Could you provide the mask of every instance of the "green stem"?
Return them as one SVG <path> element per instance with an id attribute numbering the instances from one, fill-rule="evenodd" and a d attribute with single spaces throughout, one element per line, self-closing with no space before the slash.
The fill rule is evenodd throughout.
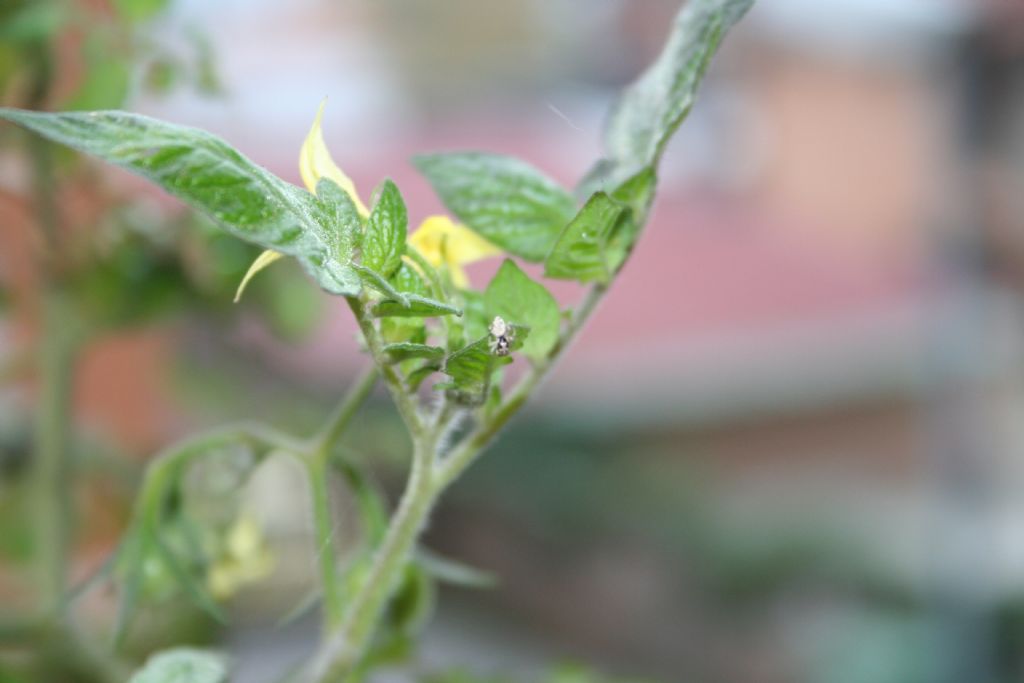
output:
<path id="1" fill-rule="evenodd" d="M 324 682 L 341 680 L 353 670 L 367 649 L 388 600 L 394 591 L 438 493 L 432 477 L 432 467 L 436 451 L 438 430 L 433 431 L 419 441 L 414 451 L 411 471 L 404 494 L 375 557 L 368 576 L 346 611 L 340 627 L 326 639 L 311 666 L 309 680 Z"/>
<path id="2" fill-rule="evenodd" d="M 70 485 L 69 438 L 72 374 L 77 343 L 70 328 L 70 308 L 63 295 L 57 288 L 43 294 L 43 319 L 40 358 L 41 383 L 35 423 L 35 452 L 33 486 L 35 536 L 38 545 L 36 555 L 41 607 L 43 614 L 58 615 L 63 610 L 66 581 L 67 549 L 70 539 L 69 529 L 70 511 L 68 490 Z"/>
<path id="3" fill-rule="evenodd" d="M 358 409 L 365 401 L 376 383 L 378 375 L 375 367 L 371 367 L 359 377 L 339 403 L 334 413 L 316 439 L 307 462 L 311 492 L 316 548 L 324 594 L 325 621 L 329 630 L 337 627 L 341 621 L 343 613 L 341 578 L 337 570 L 337 557 L 333 538 L 335 532 L 329 497 L 329 465 L 331 452 L 339 439 L 349 425 Z"/>
<path id="4" fill-rule="evenodd" d="M 384 353 L 382 340 L 364 301 L 356 297 L 349 297 L 347 300 L 367 344 L 367 348 L 375 362 L 403 421 L 414 441 L 424 433 L 423 421 L 418 409 L 414 396 L 408 393 L 399 375 Z"/>
<path id="5" fill-rule="evenodd" d="M 440 494 L 477 456 L 520 408 L 574 338 L 605 295 L 608 287 L 595 284 L 562 334 L 556 347 L 545 361 L 536 365 L 521 381 L 498 410 L 466 436 L 452 453 L 439 462 L 437 458 L 438 443 L 452 418 L 451 406 L 443 404 L 429 428 L 413 432 L 414 450 L 412 467 L 403 497 L 375 557 L 366 581 L 354 597 L 339 628 L 324 641 L 308 672 L 307 681 L 326 683 L 342 680 L 352 671 L 366 651 L 385 607 L 397 585 L 403 569 Z M 375 348 L 376 331 L 370 322 L 364 331 L 370 351 L 378 358 Z M 399 383 L 396 394 L 408 400 Z M 365 309 L 353 306 L 358 319 Z"/>

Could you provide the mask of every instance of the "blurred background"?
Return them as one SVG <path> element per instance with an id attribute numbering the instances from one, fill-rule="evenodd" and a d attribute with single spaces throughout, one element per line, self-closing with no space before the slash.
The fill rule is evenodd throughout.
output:
<path id="1" fill-rule="evenodd" d="M 651 226 L 604 305 L 533 403 L 447 498 L 428 530 L 429 547 L 500 576 L 492 589 L 444 588 L 412 662 L 381 672 L 381 682 L 456 666 L 470 672 L 528 677 L 558 662 L 583 662 L 606 674 L 672 682 L 771 683 L 1008 682 L 1024 679 L 1024 4 L 1010 0 L 761 0 L 725 42 L 693 111 L 666 154 Z M 0 140 L 0 681 L 67 680 L 57 663 L 25 665 L 46 645 L 45 635 L 17 627 L 40 601 L 38 561 L 60 531 L 39 509 L 55 502 L 33 473 L 35 453 L 61 448 L 49 427 L 64 420 L 74 473 L 67 580 L 78 583 L 102 566 L 124 528 L 144 464 L 159 448 L 194 430 L 246 417 L 310 434 L 362 365 L 350 313 L 284 262 L 259 275 L 241 304 L 231 305 L 234 288 L 257 251 L 227 237 L 141 181 L 41 144 L 5 125 Z M 406 160 L 417 152 L 470 148 L 516 154 L 570 186 L 598 155 L 601 124 L 613 96 L 659 52 L 677 0 L 290 0 L 0 0 L 0 91 L 3 105 L 46 109 L 124 108 L 212 130 L 261 164 L 299 185 L 298 149 L 324 96 L 326 143 L 365 197 L 387 175 L 403 189 L 413 224 L 442 207 Z M 311 560 L 307 493 L 295 468 L 271 459 L 243 492 L 267 535 L 273 569 L 229 592 L 229 625 L 221 627 L 158 586 L 132 634 L 136 653 L 165 643 L 217 644 L 236 658 L 237 681 L 262 683 L 308 655 L 316 639 L 316 614 L 278 624 L 316 580 Z M 408 447 L 382 394 L 358 417 L 345 446 L 365 459 L 395 500 Z M 75 605 L 83 625 L 109 625 L 115 594 L 102 580 Z M 71 401 L 39 370 L 63 366 Z M 474 284 L 484 286 L 496 263 L 471 268 Z M 555 285 L 551 289 L 567 303 L 576 291 Z"/>

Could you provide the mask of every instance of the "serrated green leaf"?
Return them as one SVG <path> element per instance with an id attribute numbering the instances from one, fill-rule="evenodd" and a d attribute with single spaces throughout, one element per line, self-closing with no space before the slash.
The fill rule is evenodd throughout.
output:
<path id="1" fill-rule="evenodd" d="M 121 111 L 46 113 L 0 108 L 0 119 L 16 123 L 49 139 L 97 157 L 149 179 L 189 205 L 211 216 L 227 231 L 244 240 L 296 257 L 326 291 L 352 297 L 360 292 L 360 280 L 350 266 L 353 235 L 347 232 L 351 223 L 346 217 L 349 208 L 337 198 L 344 192 L 329 190 L 326 197 L 316 197 L 283 181 L 249 160 L 221 139 L 200 130 Z"/>
<path id="2" fill-rule="evenodd" d="M 452 382 L 434 387 L 445 389 L 452 400 L 468 405 L 478 405 L 483 402 L 497 357 L 491 351 L 489 337 L 485 336 L 455 352 L 446 359 L 442 371 L 451 377 Z"/>
<path id="3" fill-rule="evenodd" d="M 408 306 L 404 306 L 397 300 L 384 300 L 374 305 L 370 312 L 376 317 L 431 317 L 443 315 L 452 315 L 461 316 L 461 310 L 448 304 L 430 298 L 412 294 L 406 294 Z"/>
<path id="4" fill-rule="evenodd" d="M 228 676 L 227 658 L 215 652 L 190 648 L 177 648 L 152 655 L 142 669 L 133 674 L 129 683 L 225 683 Z"/>
<path id="5" fill-rule="evenodd" d="M 392 362 L 399 362 L 413 358 L 439 359 L 444 356 L 445 352 L 443 348 L 429 345 L 406 342 L 387 344 L 383 349 Z"/>
<path id="6" fill-rule="evenodd" d="M 607 250 L 609 239 L 627 208 L 603 192 L 598 192 L 591 197 L 572 221 L 566 226 L 545 262 L 545 276 L 550 278 L 576 280 L 583 282 L 595 281 L 605 283 L 609 281 L 612 271 Z"/>
<path id="7" fill-rule="evenodd" d="M 368 218 L 362 245 L 362 265 L 379 273 L 385 277 L 390 277 L 399 267 L 405 248 L 408 221 L 406 206 L 396 185 L 390 180 L 385 180 L 376 194 L 376 201 Z"/>
<path id="8" fill-rule="evenodd" d="M 522 346 L 523 354 L 535 360 L 543 359 L 558 340 L 561 318 L 558 303 L 544 286 L 530 278 L 510 259 L 506 259 L 484 292 L 484 305 L 488 316 L 499 316 L 509 323 L 530 328 L 529 337 Z"/>
<path id="9" fill-rule="evenodd" d="M 427 178 L 448 209 L 470 228 L 492 243 L 519 257 L 536 262 L 544 259 L 562 228 L 575 213 L 575 203 L 572 197 L 552 180 L 525 162 L 502 155 L 469 152 L 418 156 L 413 163 Z"/>
<path id="10" fill-rule="evenodd" d="M 319 254 L 303 259 L 298 259 L 312 276 L 317 279 L 323 288 L 332 293 L 345 296 L 356 296 L 361 290 L 361 280 L 352 266 L 352 258 L 362 231 L 362 223 L 356 207 L 350 195 L 328 178 L 321 178 L 316 185 L 316 195 L 312 196 L 286 183 L 281 184 L 312 205 L 311 217 L 315 226 L 311 232 L 327 246 L 327 261 L 321 261 Z"/>
<path id="11" fill-rule="evenodd" d="M 625 90 L 611 112 L 604 137 L 606 157 L 596 164 L 583 180 L 578 195 L 585 197 L 600 189 L 610 191 L 648 166 L 656 167 L 668 141 L 692 108 L 698 88 L 712 57 L 728 29 L 740 19 L 752 4 L 754 0 L 689 0 L 678 13 L 668 40 L 658 59 L 632 84 Z"/>
<path id="12" fill-rule="evenodd" d="M 512 361 L 510 356 L 497 356 L 492 349 L 492 338 L 487 335 L 456 351 L 446 358 L 442 371 L 451 378 L 450 382 L 436 385 L 434 389 L 444 389 L 450 399 L 464 405 L 479 406 L 485 401 L 495 369 Z M 528 328 L 511 325 L 510 350 L 519 350 L 529 337 L 530 332 Z"/>

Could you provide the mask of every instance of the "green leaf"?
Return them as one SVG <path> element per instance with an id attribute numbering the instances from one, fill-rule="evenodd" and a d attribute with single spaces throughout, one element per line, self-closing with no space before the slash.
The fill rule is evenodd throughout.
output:
<path id="1" fill-rule="evenodd" d="M 97 49 L 87 51 L 85 58 L 87 66 L 84 79 L 73 98 L 67 105 L 68 109 L 78 110 L 103 109 L 122 105 L 128 95 L 130 84 L 130 68 L 125 56 L 117 54 L 107 54 Z"/>
<path id="2" fill-rule="evenodd" d="M 428 377 L 441 369 L 441 365 L 437 363 L 429 362 L 409 372 L 406 378 L 406 384 L 409 391 L 413 392 L 417 391 L 424 380 Z"/>
<path id="3" fill-rule="evenodd" d="M 407 308 L 409 304 L 407 296 L 396 288 L 389 280 L 379 273 L 360 264 L 353 264 L 353 268 L 358 274 L 362 282 L 373 289 L 387 297 L 394 300 L 402 306 Z"/>
<path id="4" fill-rule="evenodd" d="M 414 634 L 420 630 L 428 620 L 436 603 L 436 585 L 429 573 L 414 560 L 407 564 L 404 575 L 390 603 L 384 617 L 385 629 L 404 634 Z"/>
<path id="5" fill-rule="evenodd" d="M 498 356 L 491 350 L 492 339 L 489 334 L 449 355 L 445 361 L 442 371 L 451 378 L 451 382 L 437 385 L 434 389 L 446 389 L 449 399 L 465 405 L 478 406 L 484 403 L 495 369 L 512 361 L 510 356 Z M 528 328 L 511 325 L 510 350 L 516 350 L 522 347 L 531 332 Z"/>
<path id="6" fill-rule="evenodd" d="M 446 389 L 449 396 L 454 401 L 468 405 L 478 405 L 483 403 L 497 357 L 491 352 L 489 336 L 485 336 L 455 352 L 447 358 L 441 371 L 453 378 L 451 382 L 434 387 Z"/>
<path id="7" fill-rule="evenodd" d="M 130 21 L 143 21 L 150 18 L 164 9 L 167 4 L 167 0 L 114 0 L 114 4 L 119 13 L 126 19 Z"/>
<path id="8" fill-rule="evenodd" d="M 178 584 L 187 594 L 194 603 L 217 621 L 223 624 L 227 622 L 227 618 L 223 611 L 199 580 L 192 573 L 189 568 L 185 567 L 173 551 L 162 538 L 160 528 L 150 529 L 151 537 L 160 558 L 171 573 Z"/>
<path id="9" fill-rule="evenodd" d="M 42 113 L 0 108 L 0 119 L 16 123 L 54 141 L 98 157 L 148 179 L 191 206 L 215 218 L 225 230 L 246 241 L 296 257 L 326 291 L 352 297 L 360 292 L 360 280 L 350 265 L 354 238 L 350 217 L 351 201 L 342 191 L 322 182 L 326 197 L 316 197 L 280 179 L 255 164 L 219 138 L 198 129 L 175 125 L 140 115 L 117 111 Z"/>
<path id="10" fill-rule="evenodd" d="M 545 263 L 545 276 L 550 278 L 577 280 L 583 282 L 594 281 L 605 283 L 609 281 L 612 270 L 607 251 L 607 245 L 612 232 L 627 209 L 603 192 L 598 192 L 591 197 L 572 221 L 566 226 Z"/>
<path id="11" fill-rule="evenodd" d="M 178 648 L 153 654 L 142 668 L 132 675 L 129 683 L 224 683 L 228 676 L 227 660 L 224 656 L 214 652 L 190 648 Z"/>
<path id="12" fill-rule="evenodd" d="M 399 267 L 405 248 L 408 221 L 406 206 L 396 185 L 390 180 L 385 180 L 381 188 L 377 193 L 377 198 L 368 219 L 362 246 L 362 265 L 375 271 L 389 278 Z"/>
<path id="13" fill-rule="evenodd" d="M 500 316 L 508 322 L 518 326 L 530 327 L 530 333 L 522 348 L 523 354 L 535 360 L 543 359 L 558 340 L 561 318 L 558 303 L 544 286 L 530 278 L 510 259 L 506 259 L 486 289 L 484 295 L 485 308 L 488 316 Z"/>
<path id="14" fill-rule="evenodd" d="M 611 112 L 604 138 L 606 157 L 591 169 L 581 184 L 579 195 L 585 197 L 600 189 L 610 191 L 648 166 L 656 166 L 670 138 L 692 108 L 698 88 L 712 57 L 728 29 L 740 19 L 752 4 L 754 0 L 689 0 L 677 15 L 668 40 L 658 59 L 635 81 L 625 90 Z"/>
<path id="15" fill-rule="evenodd" d="M 384 300 L 374 305 L 371 311 L 375 317 L 431 317 L 443 315 L 452 315 L 461 316 L 461 310 L 448 304 L 425 297 L 409 293 L 406 297 L 409 306 L 403 306 L 401 302 L 396 300 Z"/>
<path id="16" fill-rule="evenodd" d="M 376 548 L 383 540 L 386 533 L 389 519 L 388 508 L 384 494 L 374 485 L 370 474 L 352 461 L 343 459 L 335 459 L 335 464 L 341 471 L 350 489 L 355 497 L 362 521 L 368 544 L 371 548 Z"/>
<path id="17" fill-rule="evenodd" d="M 576 205 L 572 197 L 548 177 L 524 162 L 510 157 L 490 154 L 468 152 L 417 156 L 413 163 L 427 178 L 448 209 L 469 227 L 491 242 L 512 254 L 533 262 L 541 261 L 546 256 L 562 228 L 574 214 Z"/>
<path id="18" fill-rule="evenodd" d="M 391 282 L 398 291 L 408 294 L 414 294 L 425 297 L 431 295 L 431 289 L 427 283 L 416 269 L 402 261 L 397 271 L 391 277 Z"/>
<path id="19" fill-rule="evenodd" d="M 389 357 L 392 362 L 400 362 L 412 358 L 417 358 L 438 359 L 444 356 L 445 352 L 444 348 L 429 345 L 405 342 L 400 342 L 386 345 L 383 350 Z"/>
<path id="20" fill-rule="evenodd" d="M 0 3 L 0 40 L 6 43 L 23 44 L 40 41 L 48 41 L 69 22 L 71 13 L 56 2 L 46 2 L 38 0 L 22 0 L 22 2 L 12 2 Z"/>
<path id="21" fill-rule="evenodd" d="M 420 547 L 415 552 L 415 561 L 432 577 L 441 582 L 462 587 L 475 588 L 491 588 L 497 584 L 497 578 L 494 574 L 438 554 L 424 547 Z"/>
<path id="22" fill-rule="evenodd" d="M 613 191 L 612 198 L 626 206 L 629 210 L 624 212 L 608 238 L 606 245 L 607 262 L 610 270 L 614 273 L 622 266 L 632 249 L 646 220 L 647 215 L 654 197 L 657 179 L 654 167 L 648 167 L 627 180 Z"/>

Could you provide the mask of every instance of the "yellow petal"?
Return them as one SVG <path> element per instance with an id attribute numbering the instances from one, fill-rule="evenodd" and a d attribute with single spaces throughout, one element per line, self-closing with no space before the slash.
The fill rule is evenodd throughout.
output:
<path id="1" fill-rule="evenodd" d="M 300 150 L 299 162 L 300 174 L 308 190 L 314 193 L 318 181 L 322 178 L 328 178 L 334 182 L 351 197 L 357 209 L 362 216 L 368 216 L 369 212 L 361 200 L 352 181 L 334 162 L 324 141 L 321 124 L 326 102 L 326 98 L 320 105 L 312 126 Z"/>
<path id="2" fill-rule="evenodd" d="M 466 227 L 456 223 L 446 216 L 436 215 L 425 219 L 420 226 L 409 238 L 409 243 L 421 253 L 427 261 L 436 267 L 446 265 L 452 272 L 454 278 L 459 266 L 502 254 L 501 250 Z"/>
<path id="3" fill-rule="evenodd" d="M 237 290 L 233 301 L 237 303 L 240 299 L 250 280 L 259 272 L 284 256 L 283 254 L 272 250 L 264 250 L 254 261 L 244 276 Z"/>

